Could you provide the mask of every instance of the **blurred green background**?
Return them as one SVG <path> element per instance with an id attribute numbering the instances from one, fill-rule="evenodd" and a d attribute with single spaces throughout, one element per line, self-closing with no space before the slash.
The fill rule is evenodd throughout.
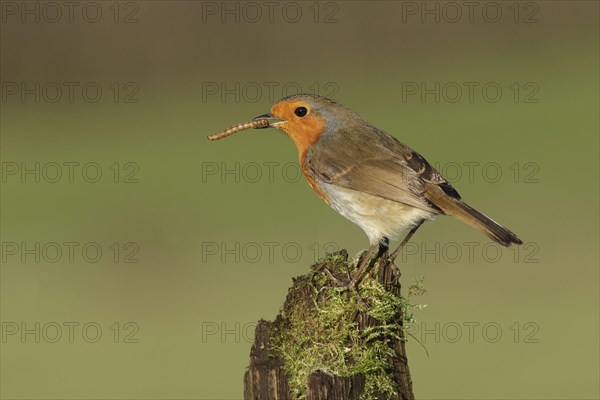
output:
<path id="1" fill-rule="evenodd" d="M 330 249 L 345 248 L 354 255 L 369 244 L 363 232 L 322 203 L 297 175 L 297 153 L 289 140 L 273 130 L 248 131 L 221 142 L 208 142 L 205 136 L 268 111 L 273 101 L 300 89 L 334 97 L 438 164 L 468 202 L 519 234 L 528 245 L 499 253 L 483 235 L 447 217 L 421 228 L 401 263 L 404 284 L 423 274 L 428 294 L 414 301 L 427 304 L 410 332 L 428 348 L 429 356 L 412 337 L 407 344 L 416 397 L 422 399 L 590 399 L 599 397 L 599 213 L 599 9 L 597 1 L 482 2 L 470 16 L 463 3 L 366 1 L 277 3 L 270 17 L 266 3 L 162 1 L 80 3 L 69 22 L 69 9 L 60 5 L 61 18 L 42 2 L 2 2 L 1 38 L 1 147 L 2 169 L 1 214 L 1 397 L 8 399 L 240 399 L 256 320 L 275 318 L 293 277 L 307 272 L 310 264 Z M 67 163 L 73 162 L 74 174 L 69 180 Z M 433 93 L 421 97 L 421 83 Z M 466 163 L 477 163 L 471 178 Z M 472 100 L 465 85 L 475 85 Z M 98 86 L 103 94 L 93 103 Z M 70 100 L 67 85 L 75 88 Z M 494 101 L 499 86 L 503 96 Z"/>

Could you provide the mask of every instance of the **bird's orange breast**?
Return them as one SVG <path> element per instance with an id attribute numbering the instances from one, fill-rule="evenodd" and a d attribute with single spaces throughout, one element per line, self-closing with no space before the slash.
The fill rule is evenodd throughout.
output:
<path id="1" fill-rule="evenodd" d="M 298 122 L 288 122 L 282 126 L 282 130 L 291 138 L 298 150 L 299 160 L 301 168 L 310 186 L 316 194 L 328 204 L 330 203 L 329 196 L 324 192 L 308 169 L 306 163 L 306 155 L 311 146 L 319 140 L 325 129 L 325 120 L 315 114 Z"/>
<path id="2" fill-rule="evenodd" d="M 301 156 L 300 160 L 300 164 L 303 172 L 310 186 L 317 195 L 329 205 L 330 204 L 330 200 L 329 196 L 325 192 L 319 185 L 312 174 L 308 169 L 306 165 L 305 158 Z"/>

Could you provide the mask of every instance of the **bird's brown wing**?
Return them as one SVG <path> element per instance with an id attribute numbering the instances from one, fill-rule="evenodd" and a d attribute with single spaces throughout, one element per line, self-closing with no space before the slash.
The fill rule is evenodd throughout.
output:
<path id="1" fill-rule="evenodd" d="M 428 185 L 438 185 L 445 193 L 454 198 L 460 199 L 459 195 L 454 189 L 423 157 L 388 134 L 373 127 L 362 127 L 360 132 L 341 130 L 321 138 L 308 152 L 305 161 L 306 168 L 318 179 L 327 183 L 363 192 L 436 213 L 444 213 L 441 209 L 431 202 L 425 195 Z"/>
<path id="2" fill-rule="evenodd" d="M 360 129 L 339 129 L 324 136 L 310 149 L 304 161 L 307 168 L 316 178 L 327 183 L 367 193 L 429 211 L 433 213 L 452 215 L 481 231 L 501 245 L 522 244 L 521 240 L 512 232 L 463 202 L 456 191 L 423 157 L 388 134 L 369 125 L 362 124 Z"/>

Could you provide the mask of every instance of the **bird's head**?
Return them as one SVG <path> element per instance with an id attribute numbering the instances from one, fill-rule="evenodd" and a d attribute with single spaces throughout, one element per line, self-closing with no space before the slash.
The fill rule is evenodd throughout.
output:
<path id="1" fill-rule="evenodd" d="M 272 106 L 270 113 L 256 117 L 255 119 L 264 118 L 272 119 L 268 127 L 279 129 L 286 133 L 292 140 L 298 149 L 299 153 L 302 154 L 313 144 L 317 142 L 326 129 L 331 129 L 335 127 L 340 119 L 338 115 L 346 109 L 338 103 L 325 97 L 309 94 L 298 94 L 283 98 Z"/>

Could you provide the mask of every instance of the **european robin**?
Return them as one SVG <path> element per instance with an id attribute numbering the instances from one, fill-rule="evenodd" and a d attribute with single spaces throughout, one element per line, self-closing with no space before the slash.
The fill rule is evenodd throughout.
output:
<path id="1" fill-rule="evenodd" d="M 370 247 L 360 266 L 347 287 L 356 284 L 361 278 L 375 250 L 379 248 L 378 256 L 387 250 L 389 239 L 395 239 L 403 231 L 410 229 L 403 241 L 390 257 L 392 261 L 422 223 L 439 215 L 451 215 L 479 230 L 501 245 L 522 244 L 521 240 L 512 232 L 465 203 L 450 183 L 419 154 L 387 133 L 375 127 L 356 113 L 337 102 L 320 96 L 305 94 L 299 94 L 283 98 L 272 106 L 270 113 L 256 117 L 253 121 L 235 126 L 215 135 L 209 136 L 209 140 L 216 140 L 248 128 L 275 128 L 281 130 L 290 137 L 297 147 L 301 169 L 309 184 L 316 194 L 339 213 L 362 228 L 370 239 Z"/>

